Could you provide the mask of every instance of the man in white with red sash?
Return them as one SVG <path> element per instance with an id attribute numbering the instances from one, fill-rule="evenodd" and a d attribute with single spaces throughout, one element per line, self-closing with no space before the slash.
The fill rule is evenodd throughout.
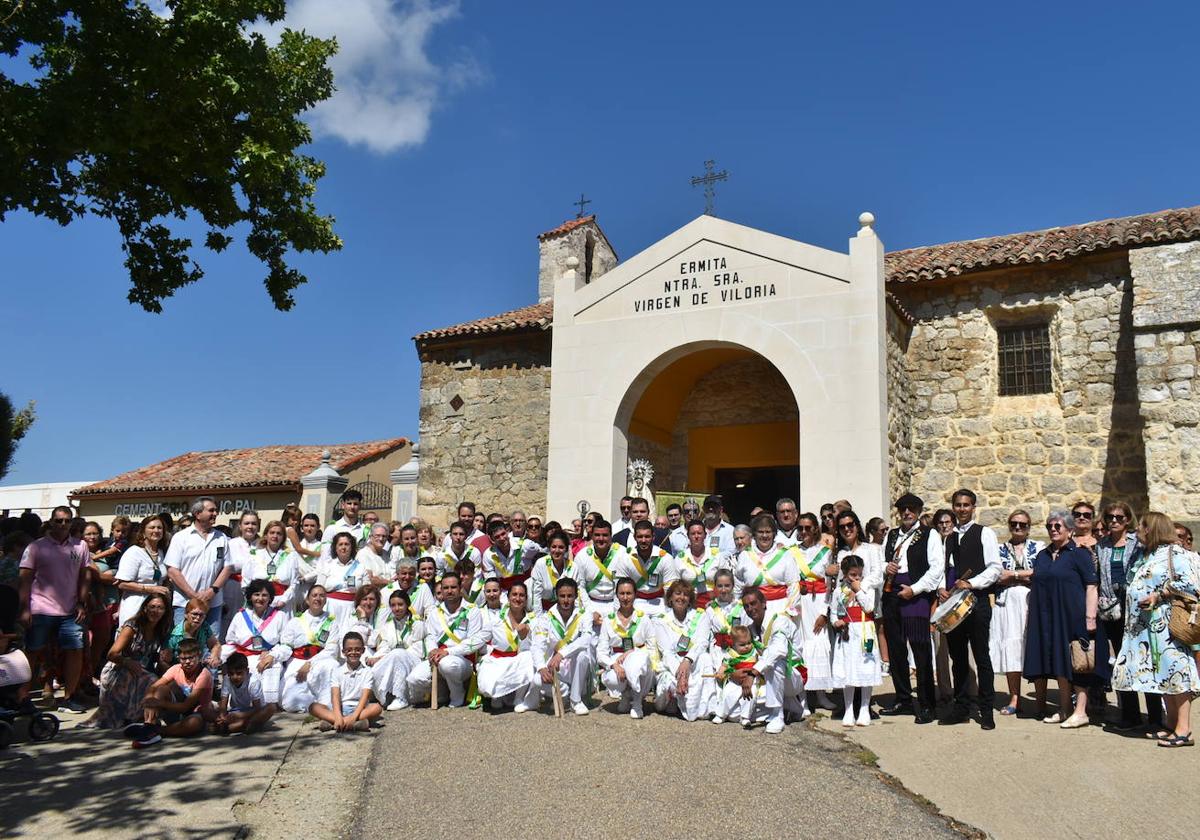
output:
<path id="1" fill-rule="evenodd" d="M 767 610 L 771 614 L 786 612 L 793 617 L 798 609 L 796 602 L 799 592 L 798 582 L 800 575 L 795 552 L 791 549 L 776 544 L 777 525 L 771 515 L 761 514 L 750 523 L 754 538 L 750 546 L 740 554 L 734 567 L 735 597 L 739 598 L 745 589 L 752 586 L 758 588 L 767 600 Z"/>
<path id="2" fill-rule="evenodd" d="M 586 601 L 592 613 L 592 620 L 589 626 L 597 633 L 605 616 L 616 609 L 614 566 L 625 553 L 624 549 L 612 543 L 612 529 L 608 522 L 597 516 L 592 527 L 592 541 L 577 552 L 574 559 L 580 575 L 577 585 L 587 593 Z"/>
<path id="3" fill-rule="evenodd" d="M 578 586 L 571 578 L 561 578 L 556 586 L 556 606 L 538 617 L 535 623 L 533 648 L 534 664 L 539 673 L 543 690 L 553 690 L 554 674 L 557 673 L 560 687 L 565 689 L 575 715 L 586 715 L 590 710 L 584 702 L 596 663 L 594 651 L 595 639 L 588 616 L 577 606 Z"/>
<path id="4" fill-rule="evenodd" d="M 488 532 L 492 545 L 482 553 L 482 579 L 487 580 L 494 578 L 498 580 L 503 594 L 503 599 L 506 603 L 508 589 L 516 582 L 524 583 L 529 576 L 529 571 L 536 553 L 524 538 L 512 537 L 506 524 L 501 520 L 496 520 L 489 525 Z"/>
<path id="5" fill-rule="evenodd" d="M 331 544 L 334 537 L 339 533 L 346 532 L 351 534 L 356 541 L 355 550 L 363 547 L 368 540 L 370 528 L 359 516 L 362 499 L 361 493 L 356 490 L 347 490 L 341 497 L 342 516 L 324 529 L 322 537 L 322 559 L 328 558 L 332 550 Z"/>
<path id="6" fill-rule="evenodd" d="M 680 577 L 670 554 L 654 544 L 654 528 L 648 520 L 640 520 L 634 524 L 634 549 L 616 559 L 609 567 L 616 579 L 627 577 L 633 580 L 636 586 L 635 607 L 652 616 L 661 615 L 664 611 L 664 587 Z"/>
<path id="7" fill-rule="evenodd" d="M 804 700 L 803 664 L 795 645 L 795 624 L 784 614 L 767 615 L 765 596 L 755 587 L 748 587 L 743 594 L 742 600 L 747 618 L 745 625 L 749 627 L 755 640 L 762 650 L 753 669 L 738 672 L 735 676 L 738 680 L 754 680 L 761 677 L 765 682 L 765 705 L 768 713 L 765 731 L 769 734 L 782 733 L 785 723 L 784 715 L 787 710 L 803 718 L 805 709 Z"/>
<path id="8" fill-rule="evenodd" d="M 473 672 L 476 654 L 485 644 L 483 620 L 480 612 L 466 604 L 462 598 L 460 577 L 456 572 L 449 571 L 442 577 L 441 584 L 442 602 L 428 610 L 424 618 L 430 648 L 427 660 L 416 665 L 407 678 L 410 703 L 430 696 L 433 666 L 449 686 L 450 706 L 459 707 L 465 705 L 467 691 Z"/>

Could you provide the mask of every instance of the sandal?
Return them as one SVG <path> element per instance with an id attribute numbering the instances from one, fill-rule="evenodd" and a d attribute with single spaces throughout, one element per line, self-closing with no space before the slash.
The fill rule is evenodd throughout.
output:
<path id="1" fill-rule="evenodd" d="M 1000 710 L 1000 714 L 1006 716 L 1013 716 L 1017 714 L 1017 707 L 1009 705 L 1004 707 Z"/>
<path id="2" fill-rule="evenodd" d="M 1158 740 L 1158 746 L 1170 748 L 1194 746 L 1194 739 L 1190 735 L 1171 735 L 1164 739 Z"/>

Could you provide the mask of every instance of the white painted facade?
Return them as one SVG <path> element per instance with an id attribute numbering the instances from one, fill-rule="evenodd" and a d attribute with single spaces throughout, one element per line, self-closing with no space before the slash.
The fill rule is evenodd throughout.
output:
<path id="1" fill-rule="evenodd" d="M 46 520 L 54 507 L 61 505 L 71 505 L 68 496 L 70 492 L 92 482 L 84 481 L 0 486 L 0 510 L 8 510 L 12 516 L 18 516 L 28 508 Z"/>
<path id="2" fill-rule="evenodd" d="M 837 497 L 853 498 L 862 510 L 887 510 L 887 391 L 885 357 L 884 247 L 872 229 L 873 217 L 865 212 L 847 253 L 832 251 L 704 215 L 585 285 L 573 257 L 555 286 L 547 517 L 570 521 L 580 499 L 601 510 L 613 510 L 625 489 L 629 420 L 645 389 L 666 366 L 691 353 L 713 347 L 743 347 L 759 354 L 776 366 L 790 384 L 799 410 L 800 509 Z"/>

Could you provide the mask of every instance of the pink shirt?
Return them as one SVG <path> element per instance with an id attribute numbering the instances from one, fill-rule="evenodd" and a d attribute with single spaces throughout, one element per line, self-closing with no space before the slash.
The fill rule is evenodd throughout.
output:
<path id="1" fill-rule="evenodd" d="M 86 546 L 69 538 L 60 544 L 47 535 L 29 544 L 20 563 L 20 568 L 34 570 L 30 600 L 31 613 L 37 615 L 65 616 L 74 614 L 78 603 L 79 585 L 81 570 L 90 564 L 90 554 Z"/>
<path id="2" fill-rule="evenodd" d="M 164 677 L 169 678 L 174 681 L 185 697 L 199 697 L 199 709 L 212 701 L 213 687 L 212 675 L 206 667 L 201 666 L 198 674 L 194 680 L 189 680 L 181 664 L 174 664 L 164 673 Z"/>

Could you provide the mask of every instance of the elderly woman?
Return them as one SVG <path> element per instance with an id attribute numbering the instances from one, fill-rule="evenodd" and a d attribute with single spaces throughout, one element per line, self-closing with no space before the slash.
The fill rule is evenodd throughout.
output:
<path id="1" fill-rule="evenodd" d="M 678 579 L 669 586 L 667 593 L 668 610 L 655 621 L 655 644 L 657 651 L 655 706 L 658 713 L 665 713 L 673 706 L 687 722 L 707 717 L 713 701 L 716 689 L 712 673 L 713 668 L 707 651 L 708 632 L 704 624 L 705 613 L 694 609 L 695 591 L 689 583 Z"/>
<path id="2" fill-rule="evenodd" d="M 1163 747 L 1193 746 L 1190 722 L 1191 695 L 1200 689 L 1200 679 L 1190 648 L 1172 638 L 1168 629 L 1169 607 L 1164 594 L 1165 585 L 1193 594 L 1197 593 L 1196 575 L 1200 570 L 1200 558 L 1176 544 L 1171 520 L 1163 514 L 1151 511 L 1143 517 L 1138 535 L 1143 547 L 1141 560 L 1128 572 L 1125 605 L 1125 620 L 1123 642 L 1113 671 L 1113 687 L 1119 691 L 1133 691 L 1165 696 L 1168 727 L 1152 734 Z"/>
<path id="3" fill-rule="evenodd" d="M 1003 570 L 996 586 L 995 604 L 990 625 L 990 655 L 994 672 L 1005 674 L 1009 696 L 1008 702 L 1001 710 L 1001 715 L 1015 715 L 1018 708 L 1021 673 L 1023 666 L 1028 605 L 1029 587 L 1034 561 L 1044 547 L 1042 543 L 1030 538 L 1032 518 L 1025 509 L 1017 509 L 1009 514 L 1007 523 L 1010 535 L 1007 541 L 999 545 L 999 553 Z"/>
<path id="4" fill-rule="evenodd" d="M 753 538 L 752 532 L 749 526 L 745 524 L 740 524 L 734 527 L 734 539 L 737 550 L 739 552 L 749 549 Z"/>
<path id="5" fill-rule="evenodd" d="M 1097 621 L 1098 576 L 1091 552 L 1076 545 L 1072 536 L 1076 528 L 1074 516 L 1065 510 L 1051 512 L 1045 521 L 1050 544 L 1038 553 L 1033 564 L 1028 607 L 1028 623 L 1023 676 L 1034 682 L 1038 714 L 1046 722 L 1068 729 L 1086 726 L 1089 722 L 1087 713 L 1088 689 L 1107 680 L 1109 671 L 1107 639 Z M 1096 651 L 1094 673 L 1076 673 L 1072 666 L 1071 643 L 1078 640 L 1088 643 Z M 1047 677 L 1057 679 L 1060 695 L 1060 711 L 1046 717 L 1045 712 Z M 1075 693 L 1074 709 L 1068 717 L 1063 717 L 1070 707 L 1072 688 Z"/>
<path id="6" fill-rule="evenodd" d="M 759 588 L 767 600 L 768 615 L 772 615 L 790 610 L 789 615 L 799 609 L 795 605 L 798 597 L 800 573 L 795 554 L 790 548 L 776 544 L 778 527 L 772 515 L 763 514 L 752 520 L 751 527 L 754 537 L 750 546 L 738 554 L 734 561 L 734 599 L 740 599 L 742 592 L 752 586 Z"/>
<path id="7" fill-rule="evenodd" d="M 1107 531 L 1096 545 L 1100 582 L 1098 608 L 1098 616 L 1113 651 L 1114 659 L 1120 652 L 1123 641 L 1128 572 L 1140 563 L 1142 556 L 1142 547 L 1135 532 L 1137 527 L 1131 508 L 1125 502 L 1115 502 L 1104 507 L 1102 520 Z M 1114 728 L 1118 731 L 1130 731 L 1142 727 L 1137 694 L 1132 692 L 1118 692 L 1120 719 Z M 1153 733 L 1162 730 L 1163 718 L 1161 698 L 1151 694 L 1147 699 L 1147 721 Z"/>

